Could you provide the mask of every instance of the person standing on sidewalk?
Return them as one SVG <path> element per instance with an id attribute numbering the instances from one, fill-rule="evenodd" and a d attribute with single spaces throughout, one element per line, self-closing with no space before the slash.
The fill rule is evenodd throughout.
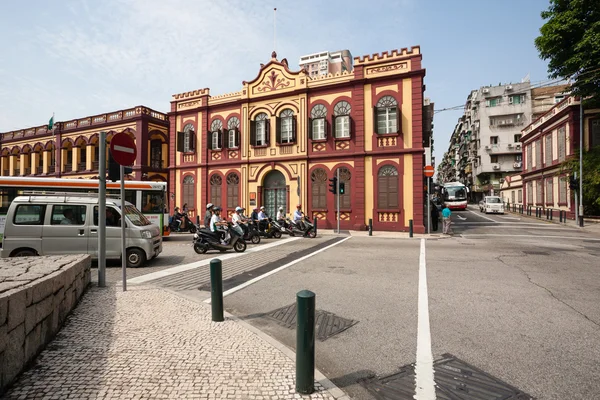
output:
<path id="1" fill-rule="evenodd" d="M 443 223 L 443 234 L 448 234 L 450 229 L 451 219 L 451 211 L 446 205 L 442 211 Z"/>

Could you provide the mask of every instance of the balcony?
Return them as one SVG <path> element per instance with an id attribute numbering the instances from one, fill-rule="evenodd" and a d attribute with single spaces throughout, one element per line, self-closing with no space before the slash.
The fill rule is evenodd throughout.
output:
<path id="1" fill-rule="evenodd" d="M 24 173 L 24 175 L 30 175 L 31 173 L 31 168 L 25 168 Z"/>
<path id="2" fill-rule="evenodd" d="M 69 173 L 67 172 L 72 172 L 72 165 L 73 167 L 72 163 L 66 163 L 64 166 L 64 171 L 62 172 Z"/>
<path id="3" fill-rule="evenodd" d="M 512 143 L 506 144 L 492 144 L 484 146 L 485 151 L 489 154 L 511 154 L 515 153 L 516 154 L 521 153 L 521 145 L 519 142 L 518 144 Z"/>
<path id="4" fill-rule="evenodd" d="M 87 166 L 87 163 L 85 162 L 82 162 L 78 163 L 78 171 L 82 171 L 86 170 Z"/>
<path id="5" fill-rule="evenodd" d="M 48 174 L 52 174 L 55 173 L 56 167 L 57 166 L 51 165 L 53 166 L 48 166 L 47 172 Z"/>
<path id="6" fill-rule="evenodd" d="M 10 171 L 8 170 L 3 170 L 2 176 L 9 176 Z"/>
<path id="7" fill-rule="evenodd" d="M 43 172 L 43 167 L 41 166 L 37 166 L 32 168 L 32 174 L 36 175 L 44 173 Z"/>
<path id="8" fill-rule="evenodd" d="M 165 168 L 163 164 L 163 160 L 151 160 L 150 165 L 151 168 L 154 169 L 163 169 Z"/>
<path id="9" fill-rule="evenodd" d="M 97 171 L 99 170 L 99 161 L 93 161 L 92 164 L 92 170 Z"/>

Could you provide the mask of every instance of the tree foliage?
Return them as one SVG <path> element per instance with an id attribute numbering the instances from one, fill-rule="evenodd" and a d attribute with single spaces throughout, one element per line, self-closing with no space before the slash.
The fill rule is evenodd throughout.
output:
<path id="1" fill-rule="evenodd" d="M 583 192 L 584 215 L 600 215 L 600 146 L 596 146 L 584 153 L 582 158 L 583 162 Z M 569 159 L 562 164 L 562 172 L 567 172 L 571 174 L 575 172 L 579 173 L 579 156 L 578 152 L 575 156 Z"/>
<path id="2" fill-rule="evenodd" d="M 540 30 L 541 35 L 535 39 L 535 45 L 539 52 L 541 58 L 548 61 L 548 71 L 551 78 L 573 78 L 572 89 L 574 94 L 586 97 L 590 96 L 598 100 L 595 96 L 600 95 L 600 0 L 550 0 L 549 9 L 541 13 L 542 18 L 546 21 Z"/>

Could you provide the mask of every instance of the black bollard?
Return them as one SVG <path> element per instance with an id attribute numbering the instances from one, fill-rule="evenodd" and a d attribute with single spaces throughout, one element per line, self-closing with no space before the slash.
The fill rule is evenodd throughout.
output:
<path id="1" fill-rule="evenodd" d="M 315 237 L 317 236 L 318 230 L 318 218 L 315 217 L 314 220 L 314 227 Z"/>
<path id="2" fill-rule="evenodd" d="M 550 209 L 549 212 L 549 218 L 551 222 L 553 219 L 553 209 Z"/>
<path id="3" fill-rule="evenodd" d="M 369 233 L 367 234 L 370 236 L 372 236 L 373 228 L 373 221 L 370 217 L 369 221 L 368 230 Z"/>
<path id="4" fill-rule="evenodd" d="M 413 236 L 413 221 L 411 218 L 409 221 L 409 237 L 412 238 Z"/>
<path id="5" fill-rule="evenodd" d="M 297 293 L 296 305 L 297 309 L 297 317 L 296 332 L 297 336 L 296 349 L 296 392 L 303 394 L 310 394 L 314 392 L 315 347 L 315 293 L 308 290 L 303 290 Z"/>
<path id="6" fill-rule="evenodd" d="M 216 322 L 220 322 L 224 321 L 223 302 L 223 295 L 222 272 L 222 263 L 220 259 L 214 259 L 210 261 L 211 292 L 212 321 Z"/>
<path id="7" fill-rule="evenodd" d="M 200 217 L 198 214 L 196 217 L 196 224 L 199 225 L 200 223 Z"/>

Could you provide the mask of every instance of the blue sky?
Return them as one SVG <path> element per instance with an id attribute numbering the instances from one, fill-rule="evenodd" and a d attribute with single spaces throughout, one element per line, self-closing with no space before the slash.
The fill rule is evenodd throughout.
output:
<path id="1" fill-rule="evenodd" d="M 62 121 L 143 104 L 160 111 L 168 111 L 172 94 L 210 86 L 213 95 L 240 90 L 242 81 L 255 78 L 261 63 L 267 62 L 273 49 L 273 7 L 277 7 L 277 51 L 279 58 L 287 58 L 292 69 L 298 69 L 297 62 L 301 55 L 326 50 L 348 49 L 356 56 L 420 44 L 426 71 L 426 96 L 431 98 L 437 109 L 464 104 L 469 91 L 482 85 L 517 82 L 529 73 L 533 82 L 547 79 L 547 65 L 539 57 L 533 43 L 543 23 L 539 12 L 548 8 L 549 0 L 454 0 L 339 1 L 175 0 L 56 0 L 32 0 L 28 1 L 4 1 L 0 6 L 0 42 L 3 54 L 0 70 L 0 132 L 45 124 L 55 111 L 57 120 Z M 435 114 L 434 132 L 437 163 L 441 161 L 460 111 L 448 111 Z"/>

